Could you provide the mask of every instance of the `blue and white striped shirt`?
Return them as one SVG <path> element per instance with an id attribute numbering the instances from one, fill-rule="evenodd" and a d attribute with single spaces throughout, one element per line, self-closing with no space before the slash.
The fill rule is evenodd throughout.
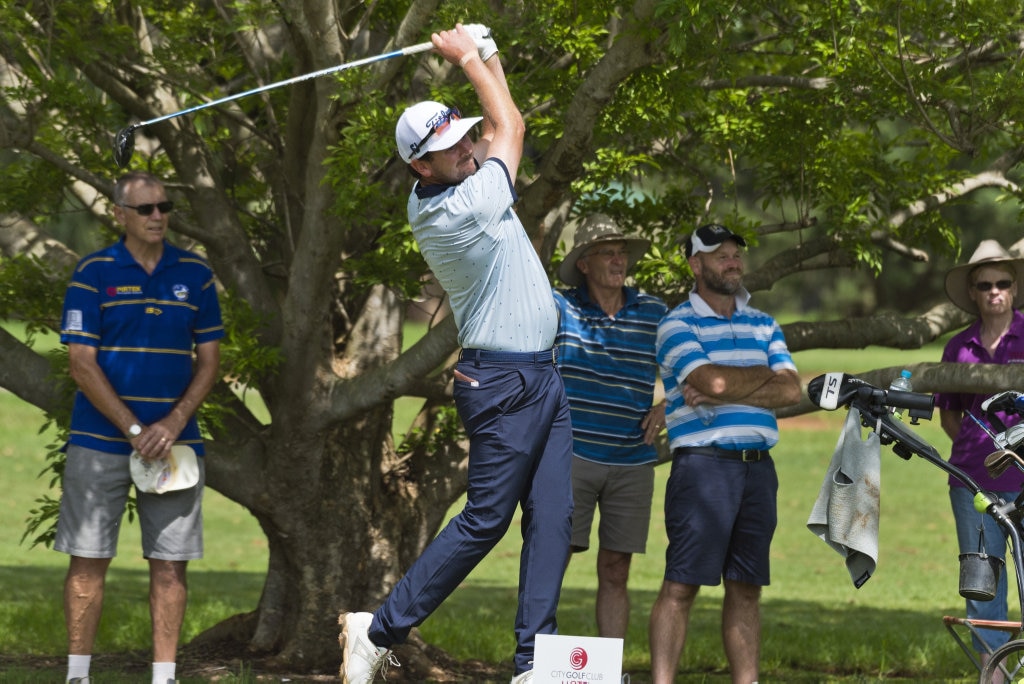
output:
<path id="1" fill-rule="evenodd" d="M 769 449 L 777 443 L 779 436 L 774 410 L 741 404 L 718 405 L 716 419 L 708 426 L 703 425 L 691 407 L 685 405 L 682 388 L 688 375 L 701 365 L 712 364 L 746 367 L 766 366 L 775 371 L 796 369 L 780 327 L 772 317 L 748 305 L 750 294 L 744 290 L 736 296 L 736 308 L 731 318 L 719 317 L 696 292 L 691 292 L 688 300 L 671 311 L 659 326 L 657 338 L 657 356 L 666 393 L 666 417 L 671 447 L 714 446 L 735 449 Z"/>
<path id="2" fill-rule="evenodd" d="M 575 456 L 588 460 L 610 465 L 635 465 L 656 462 L 657 456 L 654 446 L 645 444 L 641 422 L 651 409 L 657 373 L 655 346 L 658 324 L 668 310 L 663 300 L 625 287 L 625 304 L 615 316 L 609 316 L 591 300 L 585 287 L 554 291 L 555 302 L 561 312 L 557 340 L 558 362 L 571 410 Z"/>

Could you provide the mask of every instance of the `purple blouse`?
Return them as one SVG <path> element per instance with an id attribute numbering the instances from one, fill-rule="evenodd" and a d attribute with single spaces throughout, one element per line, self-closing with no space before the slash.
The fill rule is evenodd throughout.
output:
<path id="1" fill-rule="evenodd" d="M 969 474 L 983 489 L 1000 492 L 1019 491 L 1024 483 L 1024 473 L 1014 467 L 1008 468 L 1000 478 L 994 479 L 988 476 L 984 463 L 985 457 L 998 449 L 991 439 L 965 412 L 969 412 L 984 421 L 984 413 L 980 406 L 991 394 L 949 393 L 937 393 L 935 404 L 938 408 L 965 413 L 959 433 L 953 442 L 949 461 Z M 1003 364 L 1024 363 L 1024 314 L 1016 310 L 1009 329 L 1000 341 L 993 357 L 987 352 L 980 339 L 980 319 L 950 339 L 943 352 L 941 362 L 968 363 L 992 363 Z M 1008 427 L 1020 421 L 1020 417 L 999 413 L 999 417 Z M 964 486 L 950 476 L 949 486 Z M 1024 387 L 1006 387 L 1005 390 L 1024 391 Z"/>

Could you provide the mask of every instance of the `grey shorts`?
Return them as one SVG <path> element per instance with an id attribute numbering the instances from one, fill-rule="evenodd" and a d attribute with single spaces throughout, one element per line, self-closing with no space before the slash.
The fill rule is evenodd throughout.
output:
<path id="1" fill-rule="evenodd" d="M 118 537 L 127 499 L 132 485 L 128 456 L 102 452 L 69 444 L 67 454 L 54 550 L 86 558 L 112 558 L 116 556 Z M 143 556 L 148 559 L 183 561 L 199 559 L 203 554 L 202 513 L 201 505 L 205 479 L 205 458 L 199 458 L 199 482 L 195 487 L 161 494 L 137 493 L 138 521 L 140 526 Z"/>
<path id="2" fill-rule="evenodd" d="M 572 466 L 574 509 L 571 545 L 576 552 L 590 547 L 590 536 L 595 511 L 600 505 L 600 519 L 598 533 L 599 548 L 622 553 L 645 553 L 648 535 L 654 488 L 654 464 L 619 466 L 600 464 L 574 456 Z"/>

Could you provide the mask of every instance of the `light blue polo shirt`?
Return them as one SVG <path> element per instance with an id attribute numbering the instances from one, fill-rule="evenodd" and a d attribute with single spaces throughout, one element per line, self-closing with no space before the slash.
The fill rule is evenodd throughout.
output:
<path id="1" fill-rule="evenodd" d="M 682 388 L 688 375 L 701 365 L 714 364 L 746 367 L 765 366 L 774 371 L 796 369 L 780 327 L 772 317 L 748 305 L 750 294 L 744 289 L 736 297 L 736 307 L 731 319 L 720 316 L 695 292 L 691 292 L 688 300 L 669 312 L 658 327 L 657 354 L 666 395 L 666 418 L 671 447 L 714 446 L 733 449 L 769 449 L 779 441 L 778 425 L 773 410 L 741 404 L 716 405 L 717 415 L 711 426 L 704 426 L 691 408 L 685 404 Z"/>
<path id="2" fill-rule="evenodd" d="M 97 346 L 97 361 L 117 393 L 144 425 L 163 419 L 189 385 L 193 376 L 193 352 L 195 345 L 225 336 L 212 272 L 205 259 L 165 242 L 163 256 L 151 275 L 130 255 L 122 240 L 84 258 L 77 265 L 65 295 L 60 342 Z M 132 448 L 127 438 L 79 391 L 75 394 L 69 442 L 108 453 L 130 454 Z M 201 456 L 204 452 L 199 428 L 194 415 L 180 434 L 179 443 L 188 444 Z"/>
<path id="3" fill-rule="evenodd" d="M 413 234 L 427 263 L 448 295 L 459 334 L 459 343 L 465 349 L 528 352 L 542 351 L 551 348 L 557 331 L 558 317 L 548 277 L 538 256 L 512 206 L 517 197 L 506 167 L 500 159 L 488 158 L 475 173 L 457 185 L 417 185 L 408 200 L 408 216 Z"/>

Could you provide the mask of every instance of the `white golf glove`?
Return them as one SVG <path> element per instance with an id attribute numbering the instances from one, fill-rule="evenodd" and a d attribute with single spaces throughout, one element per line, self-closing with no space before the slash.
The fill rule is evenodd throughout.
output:
<path id="1" fill-rule="evenodd" d="M 462 26 L 477 43 L 480 57 L 485 62 L 491 57 L 498 52 L 497 46 L 491 35 L 491 31 L 487 26 L 480 24 L 466 24 Z"/>

